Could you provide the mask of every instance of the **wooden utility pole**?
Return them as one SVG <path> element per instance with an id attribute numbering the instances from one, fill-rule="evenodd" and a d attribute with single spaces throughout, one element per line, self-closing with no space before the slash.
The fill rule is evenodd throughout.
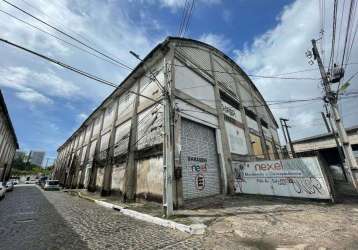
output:
<path id="1" fill-rule="evenodd" d="M 323 87 L 325 92 L 325 101 L 329 104 L 336 126 L 338 134 L 345 156 L 345 162 L 343 163 L 345 167 L 347 175 L 351 183 L 357 192 L 358 191 L 357 180 L 353 175 L 351 169 L 358 169 L 357 164 L 345 129 L 341 120 L 337 105 L 338 97 L 336 93 L 332 91 L 330 83 L 322 62 L 318 49 L 317 50 L 316 40 L 312 40 L 313 49 L 312 47 L 314 57 L 318 64 L 323 83 Z"/>

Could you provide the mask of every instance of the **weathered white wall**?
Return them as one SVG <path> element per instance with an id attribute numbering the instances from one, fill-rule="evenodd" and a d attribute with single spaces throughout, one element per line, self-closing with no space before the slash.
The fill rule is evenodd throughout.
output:
<path id="1" fill-rule="evenodd" d="M 226 121 L 225 124 L 228 136 L 231 153 L 234 153 L 242 155 L 246 155 L 249 153 L 248 150 L 246 142 L 245 134 L 243 129 L 230 123 Z"/>
<path id="2" fill-rule="evenodd" d="M 246 115 L 247 123 L 248 127 L 253 129 L 257 131 L 259 131 L 259 128 L 257 123 L 256 120 L 253 119 L 247 116 Z"/>
<path id="3" fill-rule="evenodd" d="M 233 162 L 233 166 L 235 175 L 235 187 L 237 193 L 241 193 L 296 197 L 322 199 L 330 199 L 331 197 L 329 186 L 319 161 L 316 157 L 307 157 L 303 158 L 298 158 L 294 159 L 273 161 L 244 162 Z"/>
<path id="4" fill-rule="evenodd" d="M 136 194 L 143 198 L 161 199 L 163 194 L 163 160 L 162 156 L 157 156 L 159 157 L 154 157 L 137 161 L 137 181 Z"/>
<path id="5" fill-rule="evenodd" d="M 111 189 L 114 191 L 118 192 L 123 193 L 124 189 L 125 179 L 125 171 L 126 163 L 120 163 L 122 164 L 117 164 L 113 166 L 112 172 Z"/>
<path id="6" fill-rule="evenodd" d="M 194 120 L 201 123 L 205 123 L 206 125 L 218 128 L 218 121 L 216 116 L 209 113 L 207 113 L 202 110 L 198 108 L 179 99 L 176 99 L 175 102 L 176 103 L 176 107 L 178 107 L 181 112 L 180 113 L 181 116 L 186 117 L 192 120 Z"/>
<path id="7" fill-rule="evenodd" d="M 185 67 L 180 67 L 176 67 L 175 80 L 176 88 L 187 94 L 197 100 L 202 102 L 215 109 L 216 107 L 215 101 L 214 90 L 213 85 L 203 78 L 191 70 Z M 174 64 L 183 65 L 177 59 Z"/>

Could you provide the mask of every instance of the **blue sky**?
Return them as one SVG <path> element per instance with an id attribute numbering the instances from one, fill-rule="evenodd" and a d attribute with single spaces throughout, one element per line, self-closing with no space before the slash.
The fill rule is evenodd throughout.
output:
<path id="1" fill-rule="evenodd" d="M 197 0 L 186 36 L 212 44 L 225 52 L 250 74 L 270 75 L 310 68 L 315 69 L 316 65 L 310 66 L 307 62 L 304 52 L 311 47 L 310 40 L 319 36 L 319 20 L 318 1 L 306 0 Z M 55 157 L 58 146 L 62 144 L 101 101 L 110 93 L 112 89 L 50 64 L 16 49 L 0 43 L 0 87 L 3 91 L 22 150 L 42 149 L 48 152 L 48 156 Z M 158 43 L 168 36 L 177 34 L 185 0 L 55 0 L 12 0 L 11 2 L 22 8 L 81 39 L 85 39 L 93 45 L 120 59 L 132 67 L 138 62 L 128 53 L 131 49 L 143 57 Z M 31 28 L 0 12 L 0 36 L 4 38 L 55 58 L 109 80 L 119 83 L 129 72 L 118 67 L 107 63 Z M 252 78 L 254 82 L 267 100 L 300 99 L 321 96 L 319 82 L 306 81 Z M 273 111 L 276 117 L 286 116 L 292 120 L 292 133 L 294 138 L 325 132 L 319 113 L 323 107 L 320 101 L 316 103 L 273 107 Z M 64 39 L 69 40 L 4 3 L 0 1 L 0 10 L 6 11 Z M 351 112 L 358 103 L 355 98 L 343 101 L 345 125 L 351 126 L 357 123 L 357 117 Z M 327 41 L 323 46 L 328 54 L 330 25 L 328 17 L 325 24 Z M 290 76 L 318 77 L 318 71 L 311 71 L 297 75 Z M 353 49 L 351 62 L 358 62 L 358 49 L 356 45 Z M 358 65 L 353 65 L 347 68 L 347 76 L 357 71 Z M 331 1 L 326 1 L 327 16 L 332 9 Z M 355 82 L 351 88 L 358 89 Z"/>

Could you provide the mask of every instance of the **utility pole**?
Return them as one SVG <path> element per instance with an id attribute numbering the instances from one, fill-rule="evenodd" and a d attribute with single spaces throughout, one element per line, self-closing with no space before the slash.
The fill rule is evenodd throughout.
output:
<path id="1" fill-rule="evenodd" d="M 325 115 L 324 112 L 321 112 L 321 115 L 327 129 L 328 133 L 331 133 L 331 128 L 329 126 Z M 334 136 L 335 138 L 335 133 Z M 328 113 L 327 114 L 328 116 Z"/>
<path id="2" fill-rule="evenodd" d="M 327 74 L 325 70 L 316 44 L 316 40 L 313 39 L 312 42 L 313 47 L 312 49 L 314 57 L 318 64 L 323 83 L 325 94 L 325 100 L 330 106 L 332 112 L 333 118 L 335 122 L 339 138 L 342 145 L 345 157 L 345 162 L 343 163 L 345 167 L 348 176 L 352 184 L 356 191 L 358 191 L 357 181 L 352 173 L 352 169 L 357 169 L 357 164 L 345 129 L 342 123 L 338 109 L 337 105 L 338 97 L 332 90 L 330 84 Z"/>
<path id="3" fill-rule="evenodd" d="M 164 152 L 165 152 L 163 160 L 164 160 L 164 183 L 163 202 L 164 212 L 166 217 L 170 217 L 173 213 L 173 152 L 173 147 L 172 149 L 173 141 L 173 136 L 171 127 L 173 115 L 172 110 L 172 104 L 170 99 L 169 72 L 168 67 L 166 63 L 166 59 L 164 59 L 165 71 L 165 77 L 164 96 L 163 100 L 164 104 L 164 143 L 163 141 L 164 148 Z"/>
<path id="4" fill-rule="evenodd" d="M 289 121 L 289 120 L 284 118 L 280 118 L 281 126 L 284 131 L 284 127 L 285 128 L 287 135 L 287 139 L 285 134 L 286 146 L 287 144 L 287 140 L 288 138 L 288 143 L 290 147 L 291 154 L 294 159 L 295 155 L 295 152 L 293 146 L 293 145 L 289 132 L 288 128 L 291 127 L 287 125 L 287 121 Z"/>
<path id="5" fill-rule="evenodd" d="M 329 113 L 327 105 L 325 104 L 324 106 L 326 110 L 326 115 L 325 117 L 323 112 L 320 113 L 323 115 L 323 118 L 327 127 L 328 133 L 332 133 L 332 135 L 334 138 L 337 148 L 339 156 L 341 161 L 341 165 L 342 171 L 346 181 L 348 181 L 348 178 L 346 172 L 344 168 L 344 164 L 343 163 L 345 160 L 344 152 L 343 152 L 340 144 L 338 140 L 336 131 L 335 130 L 332 122 L 330 113 Z M 329 126 L 327 122 L 327 118 L 328 118 L 330 126 Z"/>

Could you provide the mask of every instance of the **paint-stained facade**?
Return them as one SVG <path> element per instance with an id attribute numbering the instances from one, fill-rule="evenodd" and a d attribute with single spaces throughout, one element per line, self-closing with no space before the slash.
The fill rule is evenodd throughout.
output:
<path id="1" fill-rule="evenodd" d="M 9 179 L 11 172 L 11 165 L 17 149 L 19 148 L 15 132 L 12 125 L 11 121 L 5 102 L 5 101 L 2 93 L 0 89 L 0 182 L 3 182 Z"/>
<path id="2" fill-rule="evenodd" d="M 162 86 L 167 90 L 172 105 L 169 125 L 173 135 L 173 140 L 170 145 L 174 167 L 172 184 L 174 205 L 181 206 L 188 200 L 223 193 L 232 193 L 234 186 L 234 179 L 231 161 L 244 161 L 278 159 L 280 155 L 276 121 L 261 95 L 249 78 L 236 63 L 218 50 L 204 43 L 188 39 L 169 37 L 155 48 L 148 55 L 121 84 L 88 118 L 74 134 L 59 148 L 54 175 L 64 185 L 74 187 L 87 188 L 91 191 L 101 191 L 102 195 L 115 194 L 129 200 L 139 198 L 161 201 L 163 196 L 164 180 L 165 151 L 168 147 L 163 147 L 165 110 Z"/>

